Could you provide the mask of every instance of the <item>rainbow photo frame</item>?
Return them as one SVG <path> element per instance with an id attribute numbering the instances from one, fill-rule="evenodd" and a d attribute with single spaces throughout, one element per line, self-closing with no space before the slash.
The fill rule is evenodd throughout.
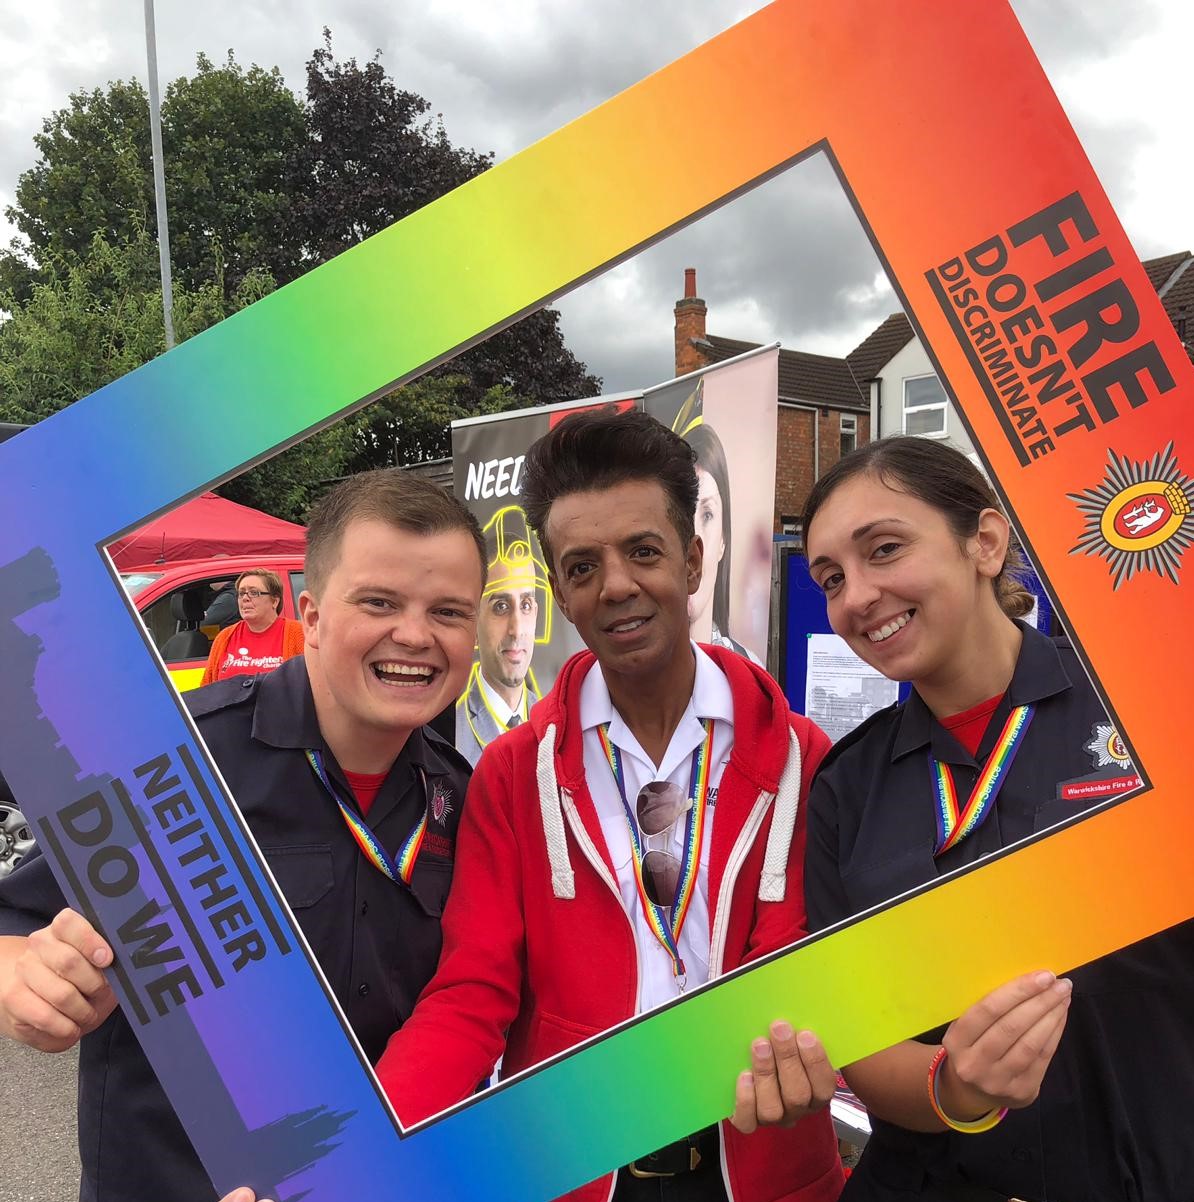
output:
<path id="1" fill-rule="evenodd" d="M 1193 369 L 1007 3 L 778 0 L 697 50 L 381 234 L 0 447 L 0 763 L 72 903 L 112 934 L 150 913 L 171 913 L 183 957 L 166 971 L 117 943 L 114 985 L 216 1184 L 312 1199 L 547 1199 L 728 1113 L 749 1040 L 780 1014 L 817 1031 L 840 1064 L 942 1023 L 996 984 L 1033 967 L 1063 971 L 1194 915 L 1194 813 L 1177 730 L 1194 688 L 1194 652 L 1187 634 L 1194 460 Z M 828 154 L 970 430 L 1146 784 L 1139 794 L 697 991 L 405 1134 L 400 1132 L 118 582 L 103 546 L 133 527 L 339 418 L 801 159 Z M 219 846 L 269 954 L 240 973 L 175 879 L 161 800 L 183 796 Z M 1007 366 L 1037 335 L 1045 375 Z M 691 140 L 692 97 L 702 104 L 701 140 Z M 667 1080 L 666 1107 L 646 1083 Z"/>

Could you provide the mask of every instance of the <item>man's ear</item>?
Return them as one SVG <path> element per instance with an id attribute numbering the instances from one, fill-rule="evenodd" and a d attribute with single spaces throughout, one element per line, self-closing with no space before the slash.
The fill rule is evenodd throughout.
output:
<path id="1" fill-rule="evenodd" d="M 1007 555 L 1010 538 L 1010 524 L 1003 514 L 991 507 L 980 512 L 976 533 L 970 541 L 975 565 L 981 575 L 993 580 L 1002 571 Z"/>
<path id="2" fill-rule="evenodd" d="M 318 649 L 318 603 L 311 591 L 304 588 L 298 599 L 298 614 L 303 627 L 305 645 Z"/>
<path id="3" fill-rule="evenodd" d="M 698 535 L 694 535 L 689 544 L 685 558 L 687 575 L 687 587 L 688 595 L 694 595 L 700 587 L 703 575 L 703 568 L 704 550 L 702 538 Z"/>

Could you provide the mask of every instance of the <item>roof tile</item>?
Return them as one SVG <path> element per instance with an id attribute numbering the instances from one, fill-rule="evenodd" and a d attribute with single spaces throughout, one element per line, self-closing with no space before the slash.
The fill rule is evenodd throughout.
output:
<path id="1" fill-rule="evenodd" d="M 784 349 L 779 350 L 778 376 L 778 392 L 780 400 L 864 411 L 869 408 L 869 400 L 855 380 L 845 359 Z M 696 344 L 709 362 L 720 362 L 757 348 L 761 344 L 709 335 Z"/>

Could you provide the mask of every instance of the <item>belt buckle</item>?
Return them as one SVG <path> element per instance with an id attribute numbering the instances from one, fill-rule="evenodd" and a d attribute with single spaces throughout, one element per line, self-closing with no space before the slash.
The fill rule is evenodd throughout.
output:
<path id="1" fill-rule="evenodd" d="M 640 1169 L 637 1161 L 631 1161 L 626 1167 L 631 1176 L 637 1179 L 649 1179 L 670 1178 L 680 1175 L 674 1171 L 655 1171 Z M 687 1171 L 694 1171 L 701 1162 L 701 1155 L 697 1147 L 690 1145 L 689 1150 L 690 1163 Z"/>

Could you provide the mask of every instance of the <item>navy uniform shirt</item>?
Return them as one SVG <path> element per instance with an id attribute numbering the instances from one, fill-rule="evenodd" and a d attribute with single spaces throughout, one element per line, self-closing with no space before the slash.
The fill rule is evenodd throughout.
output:
<path id="1" fill-rule="evenodd" d="M 369 811 L 367 822 L 392 858 L 426 810 L 428 789 L 440 789 L 442 822 L 431 817 L 409 888 L 397 885 L 363 858 L 338 808 L 315 775 L 303 753 L 306 748 L 322 750 L 328 772 L 346 801 L 353 795 L 319 732 L 304 660 L 298 656 L 266 676 L 231 678 L 186 695 L 186 703 L 368 1058 L 378 1059 L 390 1034 L 409 1016 L 420 992 L 435 970 L 441 946 L 439 921 L 451 878 L 455 836 L 470 769 L 454 749 L 426 729 L 413 732 Z M 217 1196 L 120 1010 L 99 1029 L 83 1039 L 80 1047 L 79 1136 L 82 1170 L 80 1202 L 211 1202 Z M 34 854 L 0 883 L 0 934 L 26 934 L 43 925 L 66 904 L 43 857 Z M 295 1048 L 295 1055 L 316 1055 L 319 1049 Z M 246 1016 L 246 1021 L 269 1021 L 263 1016 Z"/>
<path id="2" fill-rule="evenodd" d="M 826 927 L 1050 827 L 1110 797 L 1124 796 L 1135 775 L 1071 646 L 1023 626 L 1023 645 L 1007 695 L 991 717 L 975 759 L 936 721 L 915 691 L 906 704 L 883 710 L 837 744 L 824 763 L 810 793 L 805 887 L 811 931 Z M 991 1132 L 977 1135 L 913 1133 L 874 1119 L 874 1133 L 842 1200 L 952 1199 L 949 1183 L 962 1181 L 1035 1202 L 1192 1202 L 1194 1190 L 1194 923 L 1186 923 L 1069 973 L 1075 986 L 1065 1034 L 1046 1076 L 1038 1103 L 1010 1114 Z M 980 829 L 935 861 L 936 828 L 928 752 L 951 766 L 960 800 L 965 801 L 1013 706 L 1032 702 L 1035 715 L 990 815 Z M 944 1029 L 921 1036 L 924 1042 L 939 1043 Z"/>

